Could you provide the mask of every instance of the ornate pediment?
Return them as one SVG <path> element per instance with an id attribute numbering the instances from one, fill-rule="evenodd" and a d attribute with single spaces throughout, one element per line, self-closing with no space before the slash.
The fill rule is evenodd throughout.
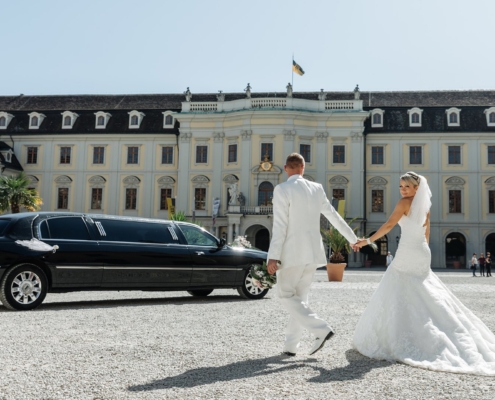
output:
<path id="1" fill-rule="evenodd" d="M 228 174 L 230 175 L 226 175 L 223 179 L 224 182 L 229 183 L 237 183 L 239 180 L 237 176 L 232 174 Z"/>
<path id="2" fill-rule="evenodd" d="M 123 183 L 127 185 L 137 185 L 141 182 L 139 178 L 135 176 L 129 176 L 125 178 L 124 177 Z"/>
<path id="3" fill-rule="evenodd" d="M 58 176 L 55 180 L 55 182 L 59 184 L 64 183 L 62 184 L 67 184 L 72 182 L 72 180 L 69 176 L 63 175 L 62 176 Z"/>
<path id="4" fill-rule="evenodd" d="M 382 177 L 374 177 L 370 179 L 369 179 L 368 183 L 371 185 L 385 185 L 388 183 L 387 180 Z"/>
<path id="5" fill-rule="evenodd" d="M 348 184 L 349 182 L 349 180 L 343 176 L 334 176 L 336 177 L 332 177 L 329 182 L 332 184 Z"/>
<path id="6" fill-rule="evenodd" d="M 203 175 L 198 175 L 194 177 L 190 180 L 194 183 L 208 183 L 210 181 L 209 178 Z"/>
<path id="7" fill-rule="evenodd" d="M 309 181 L 314 182 L 315 182 L 315 179 L 310 175 L 303 175 L 303 178 Z"/>
<path id="8" fill-rule="evenodd" d="M 495 177 L 492 177 L 488 178 L 485 182 L 485 184 L 491 185 L 495 185 Z"/>
<path id="9" fill-rule="evenodd" d="M 173 184 L 175 183 L 175 179 L 169 176 L 163 176 L 158 179 L 158 183 L 161 184 Z"/>
<path id="10" fill-rule="evenodd" d="M 456 176 L 452 177 L 451 177 L 446 180 L 445 183 L 449 185 L 463 185 L 467 182 L 464 179 Z"/>
<path id="11" fill-rule="evenodd" d="M 29 179 L 31 183 L 31 184 L 35 184 L 39 182 L 39 179 L 35 176 L 31 175 L 27 175 L 27 179 Z"/>
<path id="12" fill-rule="evenodd" d="M 104 177 L 100 176 L 94 176 L 89 179 L 89 183 L 94 184 L 103 184 L 107 181 L 106 180 Z"/>

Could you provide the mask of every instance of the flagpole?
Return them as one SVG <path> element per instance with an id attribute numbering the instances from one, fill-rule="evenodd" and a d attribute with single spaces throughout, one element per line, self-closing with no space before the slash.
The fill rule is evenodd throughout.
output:
<path id="1" fill-rule="evenodd" d="M 293 53 L 292 60 L 293 62 L 291 66 L 292 74 L 292 90 L 294 90 L 293 85 L 294 70 L 293 67 L 294 59 L 294 55 Z"/>

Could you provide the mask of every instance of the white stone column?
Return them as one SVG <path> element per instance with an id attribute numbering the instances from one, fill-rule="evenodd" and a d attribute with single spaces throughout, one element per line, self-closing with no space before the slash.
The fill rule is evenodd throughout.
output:
<path id="1" fill-rule="evenodd" d="M 293 152 L 294 152 L 294 139 L 296 134 L 296 130 L 284 130 L 283 135 L 284 133 L 284 143 L 283 147 L 284 153 L 283 159 L 285 160 L 287 156 Z"/>
<path id="2" fill-rule="evenodd" d="M 329 133 L 325 131 L 316 133 L 316 164 L 315 162 L 316 168 L 316 182 L 322 184 L 325 190 L 327 190 L 327 173 L 327 163 L 328 147 L 327 145 Z"/>
<path id="3" fill-rule="evenodd" d="M 213 149 L 211 161 L 212 161 L 213 172 L 211 186 L 211 192 L 208 196 L 211 200 L 211 204 L 213 204 L 212 202 L 215 197 L 222 199 L 222 175 L 224 155 L 224 143 L 225 132 L 215 132 L 213 135 L 214 141 L 213 145 Z"/>
<path id="4" fill-rule="evenodd" d="M 179 153 L 178 176 L 177 187 L 176 210 L 179 211 L 183 211 L 189 215 L 192 213 L 192 203 L 190 193 L 189 171 L 191 152 L 191 142 L 192 132 L 181 132 L 178 153 Z"/>
<path id="5" fill-rule="evenodd" d="M 240 133 L 242 138 L 238 156 L 240 159 L 241 170 L 240 179 L 240 192 L 242 192 L 246 201 L 246 205 L 250 205 L 251 193 L 251 186 L 250 182 L 251 176 L 252 143 L 251 142 L 252 130 L 245 130 Z"/>
<path id="6" fill-rule="evenodd" d="M 234 239 L 233 236 L 233 223 L 229 220 L 228 224 L 228 228 L 227 243 L 232 243 Z"/>

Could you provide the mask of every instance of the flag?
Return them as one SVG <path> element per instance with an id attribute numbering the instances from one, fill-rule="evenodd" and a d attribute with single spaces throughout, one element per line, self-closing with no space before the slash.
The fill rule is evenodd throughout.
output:
<path id="1" fill-rule="evenodd" d="M 339 200 L 338 202 L 338 206 L 337 210 L 341 217 L 344 218 L 345 216 L 345 200 Z"/>
<path id="2" fill-rule="evenodd" d="M 298 64 L 293 60 L 292 71 L 301 76 L 305 73 L 301 66 Z"/>
<path id="3" fill-rule="evenodd" d="M 218 215 L 219 210 L 220 206 L 220 199 L 218 198 L 214 198 L 213 201 L 213 206 L 212 221 L 212 225 L 215 225 L 216 219 L 216 218 Z"/>
<path id="4" fill-rule="evenodd" d="M 169 220 L 173 218 L 172 217 L 175 213 L 175 199 L 169 198 L 165 199 L 167 200 L 168 216 Z"/>

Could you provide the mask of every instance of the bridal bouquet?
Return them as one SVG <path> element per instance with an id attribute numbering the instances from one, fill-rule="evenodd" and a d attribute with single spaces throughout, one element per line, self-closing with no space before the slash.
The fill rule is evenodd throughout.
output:
<path id="1" fill-rule="evenodd" d="M 271 275 L 268 273 L 266 261 L 262 265 L 258 264 L 254 264 L 251 266 L 250 273 L 253 283 L 262 289 L 271 289 L 276 283 L 277 279 L 275 274 Z"/>

